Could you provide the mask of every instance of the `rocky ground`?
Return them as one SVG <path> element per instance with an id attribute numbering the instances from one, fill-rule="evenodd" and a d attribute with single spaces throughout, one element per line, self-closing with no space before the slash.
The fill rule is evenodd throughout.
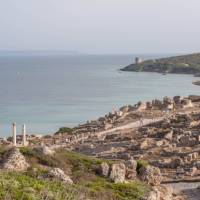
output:
<path id="1" fill-rule="evenodd" d="M 108 194 L 102 199 L 119 199 L 123 200 L 134 199 L 141 199 L 141 196 L 136 196 L 135 192 L 129 192 L 124 194 L 127 187 L 132 191 L 144 189 L 143 198 L 150 200 L 180 200 L 184 199 L 195 200 L 199 199 L 197 186 L 200 181 L 200 96 L 191 96 L 184 98 L 177 96 L 173 98 L 165 97 L 162 101 L 158 100 L 144 103 L 140 102 L 133 106 L 125 106 L 109 114 L 94 121 L 88 122 L 72 129 L 68 128 L 62 128 L 52 136 L 48 135 L 41 138 L 34 136 L 28 137 L 29 145 L 28 150 L 20 149 L 20 152 L 25 156 L 25 160 L 17 153 L 13 155 L 11 150 L 11 152 L 2 163 L 2 168 L 8 170 L 18 169 L 25 164 L 23 171 L 34 165 L 36 160 L 36 166 L 48 171 L 45 177 L 55 177 L 68 185 L 74 185 L 80 189 L 78 183 L 84 179 L 89 185 L 95 183 L 95 198 L 100 200 L 98 189 Z M 71 151 L 80 153 L 90 157 L 76 157 L 71 160 Z M 118 188 L 119 184 L 126 188 L 119 196 Z M 12 138 L 2 144 L 7 147 L 11 146 Z M 92 199 L 89 187 L 83 189 L 89 193 L 88 199 Z M 108 185 L 109 191 L 102 189 L 102 185 Z M 69 155 L 68 159 L 62 155 L 64 150 L 64 155 Z M 22 162 L 13 162 L 18 159 Z M 135 188 L 137 184 L 142 187 Z M 81 187 L 86 186 L 82 182 Z M 117 187 L 117 192 L 113 189 Z M 88 174 L 92 173 L 92 177 Z M 116 197 L 116 192 L 119 197 Z M 99 184 L 99 177 L 101 180 Z"/>
<path id="2" fill-rule="evenodd" d="M 12 148 L 3 146 L 1 146 L 0 157 L 0 199 L 3 200 L 37 200 L 41 199 L 52 200 L 94 200 L 153 200 L 167 200 L 175 195 L 169 186 L 162 186 L 161 184 L 162 176 L 159 169 L 146 164 L 142 164 L 132 159 L 125 161 L 105 160 L 97 159 L 63 149 L 58 149 L 54 152 L 45 146 Z"/>

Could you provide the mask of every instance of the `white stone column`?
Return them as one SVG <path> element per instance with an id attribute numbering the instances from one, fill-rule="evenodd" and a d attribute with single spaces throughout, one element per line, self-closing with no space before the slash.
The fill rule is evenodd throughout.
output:
<path id="1" fill-rule="evenodd" d="M 26 146 L 26 127 L 24 123 L 22 126 L 22 145 L 25 146 Z"/>
<path id="2" fill-rule="evenodd" d="M 12 124 L 13 128 L 12 126 L 13 130 L 13 146 L 16 146 L 17 145 L 16 136 L 17 132 L 16 134 L 16 123 L 15 122 Z"/>

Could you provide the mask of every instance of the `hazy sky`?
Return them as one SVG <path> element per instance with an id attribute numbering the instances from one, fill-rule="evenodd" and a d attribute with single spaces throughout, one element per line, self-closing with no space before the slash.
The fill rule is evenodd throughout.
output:
<path id="1" fill-rule="evenodd" d="M 195 52 L 200 51 L 200 0 L 0 0 L 0 50 L 68 50 L 77 51 L 85 53 L 156 53 Z"/>

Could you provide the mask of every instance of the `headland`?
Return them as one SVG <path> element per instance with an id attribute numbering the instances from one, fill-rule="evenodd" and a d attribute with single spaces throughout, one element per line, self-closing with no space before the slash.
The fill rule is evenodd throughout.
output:
<path id="1" fill-rule="evenodd" d="M 179 56 L 173 56 L 173 57 L 157 59 L 143 60 L 139 58 L 136 58 L 134 64 L 131 64 L 121 69 L 123 71 L 145 72 L 155 72 L 165 74 L 169 73 L 182 74 L 191 74 L 197 76 L 199 76 L 200 72 L 200 53 L 196 53 L 192 54 Z"/>

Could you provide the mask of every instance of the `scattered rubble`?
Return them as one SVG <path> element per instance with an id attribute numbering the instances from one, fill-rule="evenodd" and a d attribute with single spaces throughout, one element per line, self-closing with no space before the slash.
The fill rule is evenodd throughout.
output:
<path id="1" fill-rule="evenodd" d="M 56 178 L 67 184 L 73 184 L 73 182 L 70 177 L 65 174 L 64 171 L 59 168 L 54 168 L 50 170 L 48 174 L 48 177 L 55 178 Z"/>
<path id="2" fill-rule="evenodd" d="M 29 165 L 26 161 L 25 158 L 20 152 L 18 148 L 11 148 L 13 149 L 9 150 L 5 156 L 5 160 L 4 160 L 2 165 L 2 169 L 6 170 L 15 171 L 24 171 L 28 169 Z"/>

